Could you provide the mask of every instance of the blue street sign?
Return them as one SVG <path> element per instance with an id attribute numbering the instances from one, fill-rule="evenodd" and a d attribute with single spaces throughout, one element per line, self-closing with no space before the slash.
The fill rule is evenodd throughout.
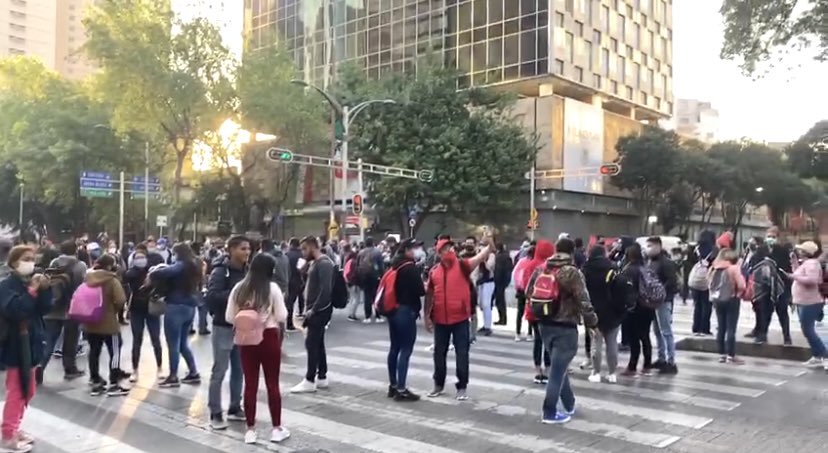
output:
<path id="1" fill-rule="evenodd" d="M 132 187 L 128 191 L 142 193 L 146 192 L 145 185 L 142 181 L 141 183 L 132 183 Z M 151 193 L 157 193 L 161 192 L 161 186 L 154 184 L 148 184 L 148 190 Z"/>
<path id="2" fill-rule="evenodd" d="M 107 189 L 112 189 L 114 185 L 113 182 L 109 182 L 104 180 L 82 179 L 80 181 L 81 188 Z"/>
<path id="3" fill-rule="evenodd" d="M 157 177 L 151 176 L 149 179 L 150 185 L 159 185 L 161 180 Z M 135 183 L 142 183 L 146 180 L 144 176 L 134 176 L 131 180 Z"/>
<path id="4" fill-rule="evenodd" d="M 105 172 L 85 171 L 81 171 L 81 179 L 91 179 L 108 180 L 112 180 L 113 178 L 111 174 Z"/>

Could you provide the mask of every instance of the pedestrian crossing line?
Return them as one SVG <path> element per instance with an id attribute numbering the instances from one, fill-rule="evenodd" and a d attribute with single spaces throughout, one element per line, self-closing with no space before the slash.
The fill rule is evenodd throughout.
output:
<path id="1" fill-rule="evenodd" d="M 633 387 L 626 385 L 622 382 L 615 385 L 602 385 L 571 379 L 570 383 L 574 388 L 593 391 L 608 392 L 629 396 L 635 398 L 647 398 L 659 401 L 679 403 L 710 409 L 725 411 L 729 411 L 738 407 L 742 403 L 716 398 L 710 398 L 682 393 L 670 390 L 657 390 L 640 387 Z M 353 347 L 334 347 L 332 351 L 364 356 L 380 359 L 387 356 L 387 352 L 376 350 Z M 470 371 L 475 373 L 488 374 L 483 368 L 491 368 L 478 365 L 475 361 L 480 360 L 480 357 L 473 357 Z M 432 360 L 422 357 L 412 356 L 409 363 L 424 365 L 432 364 Z M 490 358 L 481 358 L 485 361 Z M 513 375 L 519 373 L 509 373 Z"/>
<path id="2" fill-rule="evenodd" d="M 670 411 L 636 406 L 635 415 L 650 420 L 698 429 L 703 427 L 712 422 L 712 418 L 697 416 L 674 411 Z M 611 412 L 622 415 L 630 415 L 630 405 L 612 402 L 584 396 L 578 396 L 577 398 L 581 406 L 594 410 Z M 530 389 L 517 385 L 491 381 L 474 378 L 471 385 L 499 391 L 512 392 L 516 394 L 522 393 L 545 396 L 545 392 L 535 389 Z M 387 364 L 339 357 L 328 357 L 328 363 L 357 369 L 385 369 Z M 432 373 L 428 371 L 412 368 L 408 370 L 410 376 L 432 377 Z"/>
<path id="3" fill-rule="evenodd" d="M 254 446 L 242 444 L 244 437 L 243 433 L 227 430 L 219 432 L 208 429 L 207 424 L 202 422 L 195 416 L 174 411 L 143 400 L 143 398 L 152 390 L 137 386 L 132 388 L 127 398 L 105 398 L 91 401 L 87 391 L 83 389 L 74 389 L 62 392 L 58 395 L 86 404 L 98 402 L 97 406 L 115 412 L 117 417 L 120 412 L 120 408 L 128 408 L 131 412 L 131 419 L 174 436 L 193 442 L 206 447 L 243 453 L 261 453 L 263 449 L 279 453 L 294 453 L 293 449 L 272 443 L 260 444 Z M 94 432 L 93 436 L 100 436 L 100 433 Z"/>

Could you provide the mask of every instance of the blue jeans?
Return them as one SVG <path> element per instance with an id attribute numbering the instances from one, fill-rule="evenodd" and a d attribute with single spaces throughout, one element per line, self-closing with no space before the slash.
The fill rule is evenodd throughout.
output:
<path id="1" fill-rule="evenodd" d="M 399 390 L 405 390 L 410 358 L 413 350 L 417 335 L 417 331 L 416 322 L 418 315 L 410 306 L 402 305 L 388 319 L 390 342 L 390 349 L 388 355 L 387 361 L 390 385 Z"/>
<path id="2" fill-rule="evenodd" d="M 734 299 L 726 302 L 716 302 L 715 307 L 718 322 L 717 339 L 718 351 L 720 355 L 735 356 L 736 333 L 740 311 L 740 306 L 741 302 L 739 298 Z"/>
<path id="3" fill-rule="evenodd" d="M 199 333 L 205 333 L 208 329 L 208 317 L 207 319 L 208 312 L 208 308 L 206 303 L 202 301 L 198 304 L 197 308 L 198 318 L 198 329 Z"/>
<path id="4" fill-rule="evenodd" d="M 137 310 L 130 311 L 130 325 L 133 338 L 132 347 L 132 364 L 133 370 L 137 370 L 139 365 L 145 327 L 149 334 L 154 354 L 157 368 L 160 368 L 162 363 L 162 350 L 160 338 L 161 320 L 160 316 L 153 316 L 145 312 Z"/>
<path id="5" fill-rule="evenodd" d="M 668 294 L 668 300 L 655 310 L 656 320 L 656 336 L 658 348 L 658 360 L 664 362 L 671 363 L 675 363 L 675 346 L 674 337 L 672 329 L 672 322 L 673 302 Z"/>
<path id="6" fill-rule="evenodd" d="M 187 365 L 190 374 L 197 374 L 198 372 L 193 354 L 188 345 L 188 333 L 192 326 L 195 311 L 195 307 L 190 305 L 176 304 L 169 304 L 164 319 L 164 331 L 169 353 L 170 377 L 177 377 L 180 358 L 182 355 Z"/>
<path id="7" fill-rule="evenodd" d="M 212 337 L 213 363 L 209 386 L 208 405 L 211 415 L 222 414 L 222 402 L 221 393 L 223 381 L 228 369 L 230 369 L 230 413 L 239 412 L 241 408 L 243 379 L 243 375 L 239 347 L 234 344 L 234 335 L 232 327 L 214 325 Z"/>
<path id="8" fill-rule="evenodd" d="M 559 398 L 565 411 L 573 411 L 575 403 L 575 397 L 570 385 L 567 370 L 571 362 L 577 354 L 578 344 L 578 332 L 576 328 L 540 324 L 540 331 L 544 345 L 550 353 L 551 365 L 546 390 L 546 394 L 543 404 L 543 414 L 551 416 L 557 412 L 557 405 Z"/>
<path id="9" fill-rule="evenodd" d="M 439 324 L 434 324 L 434 342 L 435 344 L 433 358 L 434 362 L 434 373 L 433 378 L 435 387 L 444 388 L 447 372 L 447 357 L 450 339 L 455 347 L 457 383 L 456 387 L 459 391 L 467 388 L 469 377 L 470 321 L 466 320 L 459 323 L 447 325 Z"/>
<path id="10" fill-rule="evenodd" d="M 800 322 L 800 326 L 803 334 L 806 338 L 811 349 L 813 357 L 820 358 L 828 358 L 828 353 L 825 345 L 816 331 L 815 326 L 816 321 L 819 315 L 823 310 L 823 304 L 814 304 L 812 305 L 797 305 L 798 314 Z"/>
<path id="11" fill-rule="evenodd" d="M 692 331 L 694 333 L 703 333 L 707 334 L 711 333 L 710 319 L 712 312 L 712 306 L 709 297 L 709 291 L 705 291 L 691 290 L 694 304 Z"/>

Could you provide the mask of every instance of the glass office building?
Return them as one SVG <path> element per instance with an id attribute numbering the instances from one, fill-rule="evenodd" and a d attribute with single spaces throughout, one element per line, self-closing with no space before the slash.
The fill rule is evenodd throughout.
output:
<path id="1" fill-rule="evenodd" d="M 387 72 L 411 70 L 419 57 L 431 52 L 441 56 L 443 63 L 460 71 L 458 87 L 513 84 L 517 90 L 529 96 L 553 92 L 576 98 L 601 95 L 605 109 L 640 119 L 656 119 L 671 115 L 673 108 L 672 81 L 672 0 L 245 0 L 245 32 L 250 47 L 259 48 L 280 42 L 293 52 L 295 60 L 307 79 L 321 85 L 327 85 L 338 64 L 347 61 L 357 62 L 372 77 L 378 78 Z"/>

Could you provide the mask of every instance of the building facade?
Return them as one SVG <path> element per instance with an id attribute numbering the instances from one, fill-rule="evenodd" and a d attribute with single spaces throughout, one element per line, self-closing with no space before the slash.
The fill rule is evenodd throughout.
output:
<path id="1" fill-rule="evenodd" d="M 716 141 L 718 137 L 719 125 L 719 114 L 717 110 L 713 108 L 711 103 L 692 99 L 678 99 L 675 117 L 675 129 L 677 133 L 685 137 L 696 139 L 706 143 L 711 143 Z"/>
<path id="2" fill-rule="evenodd" d="M 83 45 L 85 38 L 82 22 L 83 10 L 95 0 L 0 0 L 0 57 L 19 55 L 27 55 L 39 58 L 45 66 L 58 72 L 69 78 L 80 79 L 94 71 L 95 67 L 83 59 L 78 53 L 78 49 Z"/>

